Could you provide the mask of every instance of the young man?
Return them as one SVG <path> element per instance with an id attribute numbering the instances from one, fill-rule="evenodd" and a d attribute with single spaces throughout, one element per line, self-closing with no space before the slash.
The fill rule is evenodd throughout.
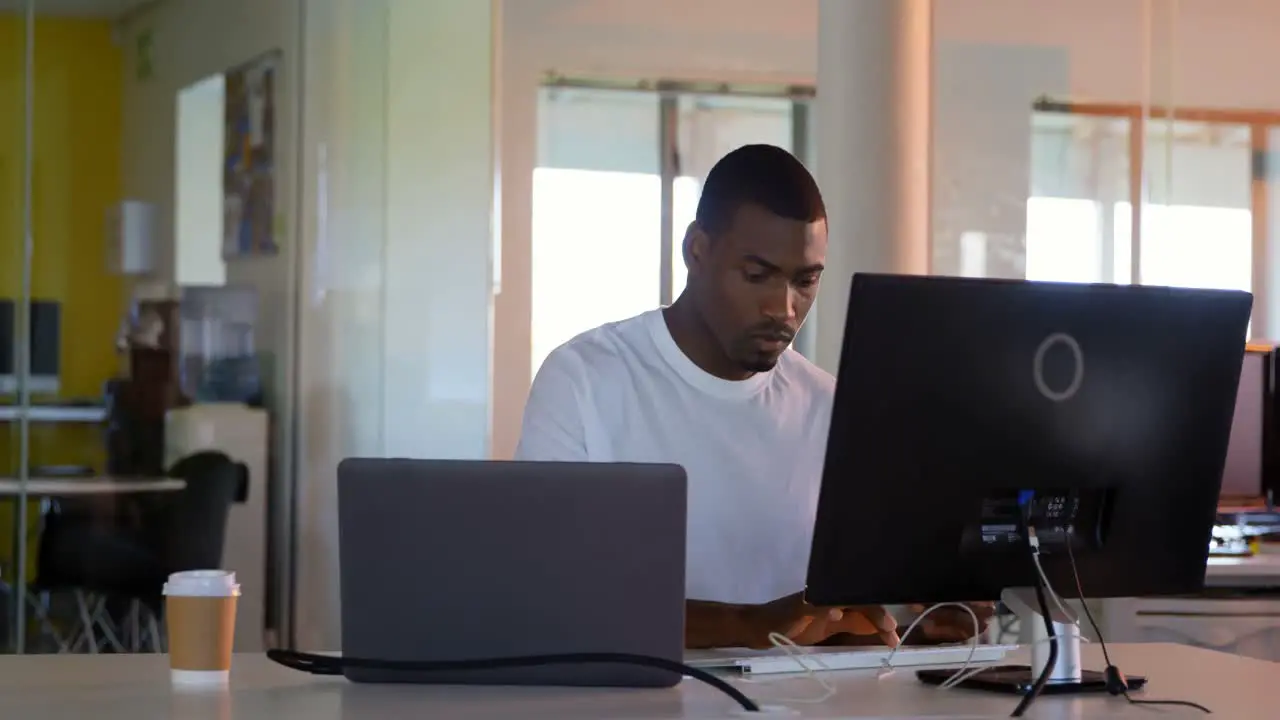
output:
<path id="1" fill-rule="evenodd" d="M 833 399 L 835 380 L 789 347 L 816 298 L 827 250 L 826 210 L 816 183 L 801 163 L 784 149 L 750 144 L 728 153 L 708 172 L 696 213 L 682 244 L 689 280 L 681 296 L 669 307 L 587 331 L 553 351 L 539 370 L 528 399 L 516 459 L 548 461 L 660 462 L 683 465 L 689 481 L 687 645 L 691 647 L 767 646 L 770 632 L 784 633 L 800 644 L 897 642 L 895 619 L 881 607 L 817 609 L 801 601 Z M 924 640 L 946 641 L 969 638 L 973 624 L 967 613 L 937 611 L 921 624 Z M 991 607 L 976 606 L 985 620 Z"/>

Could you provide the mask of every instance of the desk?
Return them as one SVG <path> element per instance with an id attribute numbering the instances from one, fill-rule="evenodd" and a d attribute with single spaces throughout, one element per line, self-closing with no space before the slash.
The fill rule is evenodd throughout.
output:
<path id="1" fill-rule="evenodd" d="M 1206 569 L 1206 586 L 1219 588 L 1224 587 L 1243 589 L 1273 588 L 1280 592 L 1280 553 L 1269 547 L 1264 547 L 1263 551 L 1250 557 L 1210 557 Z"/>
<path id="2" fill-rule="evenodd" d="M 1136 598 L 1102 600 L 1102 621 L 1107 638 L 1120 642 L 1177 642 L 1246 655 L 1265 660 L 1280 661 L 1280 549 L 1273 545 L 1264 545 L 1261 552 L 1251 557 L 1210 557 L 1206 569 L 1206 592 L 1202 597 Z"/>
<path id="3" fill-rule="evenodd" d="M 156 655 L 0 656 L 0 717 L 52 720 L 125 720 L 178 717 L 188 720 L 293 720 L 475 718 L 574 720 L 590 718 L 777 718 L 783 713 L 747 715 L 718 691 L 688 679 L 674 690 L 634 690 L 356 685 L 339 678 L 310 677 L 272 664 L 263 655 L 236 655 L 229 691 L 174 691 L 170 688 L 165 657 Z M 1150 689 L 1142 697 L 1188 699 L 1205 704 L 1219 716 L 1242 720 L 1275 718 L 1280 699 L 1273 691 L 1280 679 L 1280 665 L 1177 645 L 1115 645 L 1112 655 L 1124 670 L 1150 676 Z M 801 717 L 1006 717 L 1015 704 L 1015 698 L 964 690 L 942 691 L 919 684 L 908 670 L 878 681 L 871 670 L 829 674 L 840 692 L 825 704 L 787 704 Z M 1135 707 L 1106 695 L 1081 698 L 1041 698 L 1026 717 L 1043 719 L 1203 717 L 1194 709 Z M 771 697 L 814 697 L 820 688 L 802 676 L 742 685 L 748 694 L 766 705 Z M 1086 665 L 1100 668 L 1096 647 L 1084 646 Z"/>
<path id="4" fill-rule="evenodd" d="M 25 416 L 33 423 L 86 423 L 90 424 L 104 422 L 107 415 L 105 407 L 96 405 L 36 405 L 25 408 Z M 16 422 L 24 415 L 23 408 L 12 405 L 0 405 L 0 422 Z"/>
<path id="5" fill-rule="evenodd" d="M 26 494 L 33 498 L 109 495 L 158 492 L 174 492 L 187 487 L 184 480 L 172 478 L 120 478 L 104 477 L 73 477 L 61 478 L 39 477 L 29 478 L 26 484 Z M 21 485 L 17 479 L 0 477 L 0 497 L 13 497 L 20 495 Z"/>

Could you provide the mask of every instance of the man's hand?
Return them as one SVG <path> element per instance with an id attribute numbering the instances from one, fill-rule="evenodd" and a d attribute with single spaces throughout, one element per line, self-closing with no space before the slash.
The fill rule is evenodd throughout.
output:
<path id="1" fill-rule="evenodd" d="M 835 635 L 875 636 L 891 648 L 898 644 L 896 620 L 881 606 L 866 606 L 839 608 L 820 608 L 805 603 L 801 594 L 796 594 L 771 602 L 760 608 L 756 636 L 751 645 L 759 647 L 770 647 L 768 635 L 775 632 L 782 634 L 798 645 L 806 646 L 818 644 Z"/>
<path id="2" fill-rule="evenodd" d="M 974 627 L 973 618 L 961 608 L 952 605 L 940 607 L 927 615 L 914 630 L 912 638 L 902 638 L 909 643 L 944 643 L 969 641 L 974 635 Z M 995 613 L 995 602 L 970 602 L 965 604 L 972 610 L 978 621 L 978 635 L 985 631 Z M 926 611 L 926 605 L 911 605 L 910 610 L 918 615 Z"/>
<path id="3" fill-rule="evenodd" d="M 859 606 L 839 609 L 829 609 L 825 612 L 806 617 L 795 624 L 784 634 L 798 645 L 816 645 L 838 635 L 850 635 L 868 637 L 878 637 L 882 643 L 890 647 L 895 647 L 900 643 L 896 632 L 897 624 L 893 616 L 880 606 Z"/>

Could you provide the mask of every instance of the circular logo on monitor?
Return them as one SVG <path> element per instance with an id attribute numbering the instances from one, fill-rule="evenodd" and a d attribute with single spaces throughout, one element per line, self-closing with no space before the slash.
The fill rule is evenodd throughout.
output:
<path id="1" fill-rule="evenodd" d="M 1062 402 L 1074 396 L 1082 385 L 1084 373 L 1084 360 L 1080 345 L 1071 335 L 1064 333 L 1053 333 L 1044 339 L 1038 347 L 1033 360 L 1033 377 L 1036 387 L 1043 396 L 1054 402 Z M 1072 354 L 1074 370 L 1071 381 L 1064 389 L 1056 390 L 1050 387 L 1044 378 L 1044 361 L 1048 351 L 1058 345 L 1064 345 Z"/>

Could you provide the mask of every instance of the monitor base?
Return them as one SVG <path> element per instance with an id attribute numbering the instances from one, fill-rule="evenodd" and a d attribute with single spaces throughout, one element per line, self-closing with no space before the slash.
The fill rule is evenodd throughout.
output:
<path id="1" fill-rule="evenodd" d="M 1034 684 L 1036 677 L 1029 665 L 1003 665 L 990 667 L 958 683 L 955 687 L 1018 695 L 1025 695 Z M 1042 695 L 1089 694 L 1107 691 L 1105 673 L 1083 669 L 1079 680 L 1049 680 L 1041 690 Z M 949 669 L 926 669 L 917 671 L 917 678 L 928 685 L 939 685 L 950 679 L 959 670 Z M 1129 675 L 1125 677 L 1130 691 L 1140 690 L 1146 683 L 1146 677 Z"/>

